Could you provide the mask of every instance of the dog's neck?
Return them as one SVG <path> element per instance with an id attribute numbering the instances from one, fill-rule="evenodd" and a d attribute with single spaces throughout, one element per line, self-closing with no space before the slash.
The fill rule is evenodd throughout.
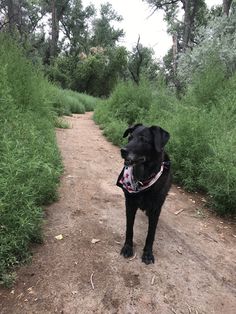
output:
<path id="1" fill-rule="evenodd" d="M 152 176 L 160 171 L 163 160 L 163 156 L 162 155 L 158 158 L 154 160 L 150 160 L 146 162 L 139 164 L 133 166 L 133 174 L 135 181 L 140 181 L 142 182 L 147 180 Z"/>
<path id="2" fill-rule="evenodd" d="M 170 167 L 170 162 L 167 154 L 162 154 L 164 155 L 159 154 L 154 160 L 148 160 L 144 163 L 128 166 L 124 166 L 121 173 L 118 178 L 117 185 L 129 193 L 138 193 L 143 191 L 149 188 L 156 183 L 158 179 L 162 176 L 163 172 L 167 171 Z"/>

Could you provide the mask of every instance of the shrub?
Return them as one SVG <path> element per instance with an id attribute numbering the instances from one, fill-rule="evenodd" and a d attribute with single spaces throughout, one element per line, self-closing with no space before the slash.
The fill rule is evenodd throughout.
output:
<path id="1" fill-rule="evenodd" d="M 124 132 L 124 131 L 127 127 L 127 125 L 124 121 L 114 120 L 105 126 L 104 131 L 104 135 L 114 144 L 120 146 L 124 145 L 124 144 L 126 141 L 122 136 Z"/>
<path id="2" fill-rule="evenodd" d="M 103 129 L 109 121 L 111 121 L 112 118 L 111 117 L 112 111 L 111 113 L 109 102 L 106 100 L 100 100 L 97 104 L 97 105 L 94 112 L 93 118 L 96 123 Z"/>
<path id="3" fill-rule="evenodd" d="M 76 93 L 77 95 L 77 97 L 81 102 L 84 106 L 86 111 L 86 112 L 93 111 L 94 111 L 95 108 L 98 101 L 98 98 L 85 94 L 81 93 Z"/>
<path id="4" fill-rule="evenodd" d="M 92 96 L 87 95 L 78 93 L 71 90 L 64 89 L 64 90 L 56 86 L 52 85 L 50 86 L 49 87 L 48 94 L 48 98 L 57 115 L 61 116 L 64 115 L 70 115 L 73 113 L 83 114 L 86 111 L 93 111 L 95 107 L 98 100 L 98 99 Z"/>
<path id="5" fill-rule="evenodd" d="M 70 128 L 70 127 L 69 123 L 60 117 L 55 117 L 54 124 L 55 127 L 58 128 L 66 129 Z"/>
<path id="6" fill-rule="evenodd" d="M 218 59 L 213 56 L 208 61 L 204 69 L 200 69 L 195 72 L 192 76 L 194 81 L 188 86 L 186 94 L 183 99 L 187 105 L 194 106 L 198 108 L 203 108 L 203 110 L 210 109 L 217 101 L 219 97 L 219 93 L 221 93 L 224 89 L 225 83 L 227 80 L 226 75 L 226 71 L 223 65 L 219 61 Z"/>
<path id="7" fill-rule="evenodd" d="M 50 104 L 53 109 L 58 116 L 67 115 L 71 115 L 71 110 L 69 104 L 68 104 L 66 99 L 65 94 L 62 89 L 59 88 L 53 85 L 50 85 L 48 88 L 47 96 Z"/>
<path id="8" fill-rule="evenodd" d="M 75 56 L 69 55 L 61 55 L 55 60 L 53 66 L 49 67 L 48 74 L 51 80 L 58 83 L 61 87 L 74 90 L 81 93 L 85 93 L 97 97 L 107 97 L 109 95 L 116 84 L 120 76 L 123 76 L 126 70 L 127 60 L 127 50 L 123 47 L 110 47 L 105 49 L 101 47 L 93 47 L 94 49 L 87 54 L 82 53 L 82 54 Z"/>
<path id="9" fill-rule="evenodd" d="M 56 190 L 62 168 L 61 160 L 56 143 L 54 131 L 54 120 L 51 107 L 47 100 L 48 90 L 48 84 L 43 77 L 24 57 L 19 47 L 0 34 L 0 121 L 1 128 L 0 137 L 0 215 L 1 219 L 0 226 L 0 281 L 9 285 L 14 278 L 9 272 L 13 266 L 29 258 L 29 243 L 41 241 L 42 204 L 48 203 L 56 199 L 57 195 Z"/>
<path id="10" fill-rule="evenodd" d="M 142 82 L 139 86 L 131 82 L 123 82 L 118 84 L 118 85 L 112 94 L 109 100 L 109 106 L 111 113 L 116 119 L 125 121 L 129 126 L 137 121 L 144 119 L 144 118 L 148 111 L 153 100 L 153 96 L 152 91 L 149 85 L 145 82 Z"/>
<path id="11" fill-rule="evenodd" d="M 83 106 L 86 112 L 89 111 L 93 111 L 96 105 L 96 103 L 98 100 L 99 99 L 92 96 L 86 94 L 75 92 L 71 90 L 66 90 L 66 93 L 75 99 L 76 99 L 77 102 L 80 103 L 81 106 Z"/>
<path id="12" fill-rule="evenodd" d="M 236 193 L 235 195 L 236 177 L 236 127 L 235 121 L 236 115 L 236 92 L 235 94 L 236 86 L 236 75 L 234 75 L 227 83 L 224 90 L 219 90 L 219 97 L 208 116 L 211 116 L 209 137 L 208 141 L 210 146 L 210 154 L 206 156 L 205 160 L 202 164 L 202 171 L 199 180 L 201 184 L 207 187 L 207 193 L 211 196 L 210 201 L 220 214 L 235 214 L 236 208 Z"/>
<path id="13" fill-rule="evenodd" d="M 235 35 L 236 21 L 236 11 L 233 9 L 229 17 L 224 16 L 216 17 L 208 22 L 207 26 L 204 26 L 199 29 L 199 34 L 196 40 L 198 43 L 194 48 L 182 54 L 179 59 L 178 64 L 178 76 L 180 81 L 185 85 L 189 83 L 194 81 L 193 73 L 199 70 L 204 70 L 208 65 L 209 59 L 216 57 L 218 60 L 227 71 L 228 74 L 231 75 L 235 72 L 236 68 L 236 39 Z"/>

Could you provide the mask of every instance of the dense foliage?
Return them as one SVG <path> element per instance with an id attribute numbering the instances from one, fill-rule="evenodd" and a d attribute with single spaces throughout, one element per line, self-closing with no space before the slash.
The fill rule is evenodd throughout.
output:
<path id="1" fill-rule="evenodd" d="M 79 94 L 70 90 L 63 90 L 49 83 L 43 76 L 40 70 L 38 70 L 25 58 L 23 50 L 5 35 L 0 33 L 0 123 L 1 127 L 0 140 L 0 234 L 0 283 L 10 284 L 13 278 L 8 272 L 12 266 L 29 257 L 29 243 L 41 241 L 41 226 L 43 214 L 42 205 L 46 204 L 55 200 L 57 196 L 57 187 L 62 168 L 62 164 L 55 137 L 54 126 L 67 127 L 63 120 L 58 119 L 58 116 L 94 110 L 97 100 L 91 96 L 84 94 Z"/>
<path id="2" fill-rule="evenodd" d="M 229 16 L 230 17 L 222 16 L 216 17 L 208 22 L 208 26 L 200 28 L 197 36 L 198 44 L 191 50 L 189 50 L 179 56 L 178 71 L 178 77 L 182 85 L 186 85 L 194 79 L 193 73 L 199 68 L 203 69 L 208 65 L 209 57 L 212 59 L 219 60 L 222 65 L 227 71 L 227 76 L 231 76 L 236 70 L 236 38 L 235 34 L 236 26 L 236 11 Z"/>
<path id="3" fill-rule="evenodd" d="M 48 89 L 47 98 L 54 111 L 57 115 L 58 116 L 66 115 L 70 115 L 74 113 L 79 113 L 77 114 L 85 113 L 85 111 L 93 111 L 96 105 L 97 101 L 97 99 L 89 95 L 80 93 L 80 94 L 71 90 L 61 89 L 53 85 L 48 85 Z"/>
<path id="4" fill-rule="evenodd" d="M 89 94 L 95 96 L 109 96 L 110 93 L 119 79 L 122 78 L 127 62 L 126 60 L 127 56 L 126 50 L 122 47 L 112 48 L 92 47 L 88 54 L 82 53 L 75 57 L 63 55 L 57 58 L 52 66 L 48 70 L 48 74 L 50 79 L 60 84 L 64 88 L 68 88 L 72 90 Z"/>
<path id="5" fill-rule="evenodd" d="M 11 7 L 7 1 L 0 4 L 0 31 L 9 32 L 17 38 L 27 51 L 28 57 L 32 59 L 34 63 L 41 64 L 44 71 L 50 80 L 64 88 L 96 96 L 108 97 L 115 86 L 119 79 L 136 79 L 133 74 L 138 72 L 138 76 L 147 76 L 154 80 L 157 75 L 158 64 L 154 57 L 153 51 L 139 44 L 131 53 L 119 43 L 124 35 L 124 30 L 119 28 L 118 25 L 122 18 L 112 7 L 109 3 L 102 4 L 97 12 L 94 5 L 83 6 L 82 0 L 57 0 L 53 1 L 45 0 L 39 0 L 31 2 L 24 0 L 19 3 L 14 0 Z M 134 51 L 138 47 L 138 54 Z M 1 21 L 6 21 L 6 23 L 1 24 Z"/>
<path id="6" fill-rule="evenodd" d="M 48 84 L 43 78 L 23 56 L 18 47 L 4 37 L 0 36 L 0 123 L 1 127 L 0 138 L 0 215 L 0 282 L 10 283 L 12 278 L 6 271 L 29 256 L 28 247 L 30 242 L 40 241 L 41 237 L 42 205 L 55 200 L 56 196 L 56 189 L 62 166 L 55 139 L 54 128 L 54 119 L 50 105 L 47 99 L 48 89 Z"/>

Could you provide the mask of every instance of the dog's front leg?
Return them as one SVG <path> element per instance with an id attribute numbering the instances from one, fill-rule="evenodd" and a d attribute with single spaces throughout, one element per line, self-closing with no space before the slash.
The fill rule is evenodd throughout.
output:
<path id="1" fill-rule="evenodd" d="M 143 248 L 142 262 L 143 262 L 147 265 L 151 263 L 154 263 L 154 257 L 152 249 L 155 236 L 156 229 L 159 218 L 160 212 L 161 211 L 157 212 L 153 210 L 154 211 L 150 211 L 148 215 L 148 232 L 144 249 Z"/>
<path id="2" fill-rule="evenodd" d="M 137 210 L 137 208 L 133 206 L 132 207 L 126 199 L 126 236 L 125 243 L 120 253 L 122 255 L 126 258 L 133 256 L 133 229 L 135 217 Z"/>

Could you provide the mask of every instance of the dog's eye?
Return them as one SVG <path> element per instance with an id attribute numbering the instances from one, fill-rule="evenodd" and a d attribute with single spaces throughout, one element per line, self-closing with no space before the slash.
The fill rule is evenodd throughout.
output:
<path id="1" fill-rule="evenodd" d="M 134 138 L 133 137 L 131 134 L 128 138 L 128 141 L 130 141 Z"/>
<path id="2" fill-rule="evenodd" d="M 148 139 L 145 137 L 141 135 L 140 134 L 139 139 L 140 141 L 146 143 L 148 143 Z"/>

